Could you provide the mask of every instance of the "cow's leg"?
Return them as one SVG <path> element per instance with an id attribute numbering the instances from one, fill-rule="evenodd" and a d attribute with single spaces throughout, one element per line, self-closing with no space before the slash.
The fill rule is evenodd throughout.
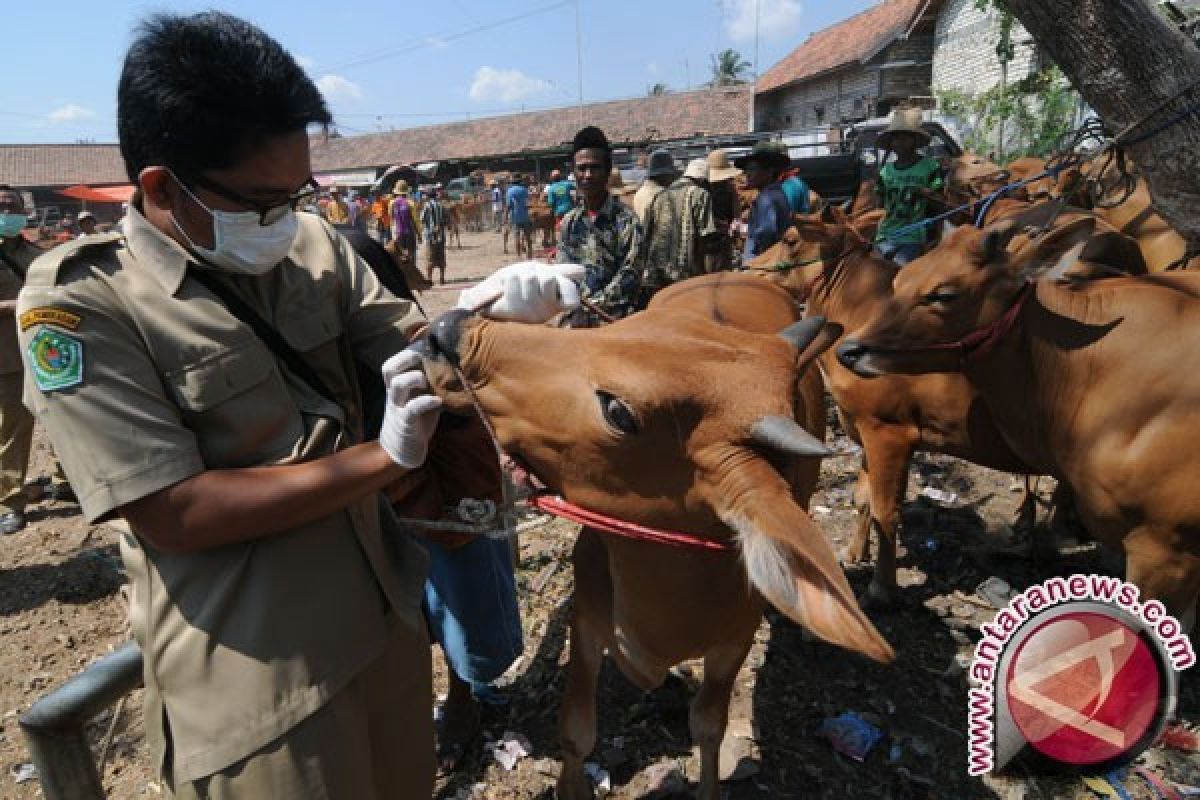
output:
<path id="1" fill-rule="evenodd" d="M 882 425 L 871 427 L 860 424 L 859 430 L 869 475 L 869 510 L 871 525 L 878 539 L 876 565 L 866 595 L 859 600 L 862 605 L 884 607 L 893 605 L 896 599 L 896 543 L 900 519 L 900 509 L 907 484 L 909 464 L 913 451 L 913 444 L 905 428 Z"/>
<path id="2" fill-rule="evenodd" d="M 1138 586 L 1143 601 L 1153 598 L 1161 601 L 1169 613 L 1179 621 L 1185 633 L 1192 633 L 1195 621 L 1197 599 L 1200 594 L 1200 556 L 1183 550 L 1179 545 L 1181 537 L 1177 531 L 1169 527 L 1146 524 L 1134 529 L 1124 540 L 1126 556 L 1126 580 Z"/>
<path id="3" fill-rule="evenodd" d="M 738 646 L 724 648 L 706 653 L 704 660 L 704 679 L 689 711 L 689 727 L 693 742 L 700 749 L 701 773 L 698 790 L 698 800 L 720 800 L 719 773 L 719 752 L 727 725 L 732 690 L 736 676 L 753 642 L 753 629 L 749 638 Z"/>
<path id="4" fill-rule="evenodd" d="M 596 739 L 596 700 L 597 680 L 603 659 L 605 644 L 610 638 L 612 627 L 612 591 L 605 549 L 597 534 L 585 528 L 580 532 L 572 557 L 575 573 L 575 584 L 570 632 L 570 647 L 566 683 L 561 702 L 559 725 L 563 764 L 557 787 L 558 800 L 591 800 L 593 793 L 591 783 L 584 769 L 584 760 L 594 747 Z"/>
<path id="5" fill-rule="evenodd" d="M 857 564 L 869 561 L 872 523 L 870 509 L 870 477 L 864 452 L 855 485 L 854 494 L 854 502 L 858 517 L 856 530 L 848 548 L 846 559 L 847 564 Z"/>

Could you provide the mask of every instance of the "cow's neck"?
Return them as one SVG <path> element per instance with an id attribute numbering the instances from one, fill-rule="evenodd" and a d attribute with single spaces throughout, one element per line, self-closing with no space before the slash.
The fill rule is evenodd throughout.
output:
<path id="1" fill-rule="evenodd" d="M 1072 468 L 1065 460 L 1082 451 L 1081 440 L 1095 434 L 1080 422 L 1086 418 L 1080 407 L 1088 401 L 1088 387 L 1092 384 L 1103 345 L 1102 340 L 1111 316 L 1098 312 L 1086 293 L 1078 293 L 1050 283 L 1037 283 L 1035 294 L 1023 307 L 1010 333 L 988 353 L 967 362 L 964 372 L 986 402 L 1004 438 L 1029 466 L 1060 478 Z"/>
<path id="2" fill-rule="evenodd" d="M 852 253 L 843 258 L 819 277 L 808 300 L 810 314 L 824 315 L 831 321 L 841 324 L 848 330 L 853 330 L 875 317 L 883 304 L 891 297 L 891 286 L 897 270 L 889 264 L 874 258 L 864 251 Z"/>

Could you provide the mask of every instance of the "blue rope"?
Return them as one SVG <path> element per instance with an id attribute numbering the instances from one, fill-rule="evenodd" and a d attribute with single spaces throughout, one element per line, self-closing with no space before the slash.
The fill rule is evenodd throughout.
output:
<path id="1" fill-rule="evenodd" d="M 898 241 L 898 237 L 931 225 L 965 211 L 969 210 L 978 203 L 983 203 L 974 223 L 976 227 L 981 227 L 988 211 L 995 200 L 1014 189 L 1019 188 L 1047 177 L 1057 178 L 1060 173 L 1072 164 L 1067 159 L 1053 166 L 1048 166 L 1046 170 L 1038 174 L 1025 179 L 1008 184 L 994 191 L 980 200 L 956 207 L 936 216 L 920 220 L 896 230 L 890 235 L 877 241 Z"/>

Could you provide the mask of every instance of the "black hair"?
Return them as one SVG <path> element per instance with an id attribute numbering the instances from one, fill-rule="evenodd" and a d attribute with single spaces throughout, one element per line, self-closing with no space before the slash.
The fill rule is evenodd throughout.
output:
<path id="1" fill-rule="evenodd" d="M 212 11 L 187 16 L 164 13 L 152 15 L 141 24 L 126 56 L 118 86 L 118 133 L 120 148 L 130 181 L 136 184 L 142 168 L 161 164 L 188 175 L 229 167 L 264 140 L 308 129 L 309 125 L 329 126 L 333 120 L 317 87 L 286 50 L 256 26 L 224 13 Z"/>
<path id="2" fill-rule="evenodd" d="M 577 132 L 572 142 L 572 157 L 581 150 L 592 149 L 602 150 L 607 164 L 611 169 L 612 161 L 611 146 L 605 134 L 596 126 L 587 126 Z"/>

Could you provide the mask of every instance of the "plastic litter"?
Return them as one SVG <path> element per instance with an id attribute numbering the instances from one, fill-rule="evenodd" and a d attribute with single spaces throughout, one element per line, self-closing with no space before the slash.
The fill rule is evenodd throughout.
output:
<path id="1" fill-rule="evenodd" d="M 1105 798 L 1111 798 L 1117 800 L 1132 800 L 1131 796 L 1122 784 L 1121 775 L 1115 770 L 1104 775 L 1090 776 L 1082 776 L 1084 782 L 1091 791 Z"/>
<path id="2" fill-rule="evenodd" d="M 585 762 L 584 767 L 585 773 L 591 781 L 595 789 L 600 796 L 606 795 L 611 792 L 611 778 L 609 772 L 594 762 Z"/>
<path id="3" fill-rule="evenodd" d="M 1016 594 L 1011 585 L 999 577 L 991 576 L 978 585 L 975 590 L 975 594 L 997 609 L 1004 609 Z"/>
<path id="4" fill-rule="evenodd" d="M 13 765 L 10 770 L 14 783 L 19 784 L 28 782 L 37 778 L 37 769 L 33 763 L 24 763 Z"/>
<path id="5" fill-rule="evenodd" d="M 826 720 L 821 724 L 818 735 L 828 739 L 835 750 L 859 762 L 863 762 L 868 753 L 885 737 L 883 732 L 853 712 L 845 712 L 838 717 Z"/>
<path id="6" fill-rule="evenodd" d="M 1200 735 L 1179 723 L 1175 722 L 1167 724 L 1155 744 L 1186 752 L 1200 752 Z"/>
<path id="7" fill-rule="evenodd" d="M 927 486 L 920 490 L 919 495 L 926 498 L 948 506 L 957 506 L 960 502 L 960 498 L 956 493 L 948 491 L 940 490 L 936 488 Z"/>
<path id="8" fill-rule="evenodd" d="M 496 761 L 507 771 L 513 770 L 518 762 L 532 753 L 532 745 L 526 737 L 520 734 L 509 731 L 505 731 L 501 738 L 492 745 L 492 754 Z"/>

